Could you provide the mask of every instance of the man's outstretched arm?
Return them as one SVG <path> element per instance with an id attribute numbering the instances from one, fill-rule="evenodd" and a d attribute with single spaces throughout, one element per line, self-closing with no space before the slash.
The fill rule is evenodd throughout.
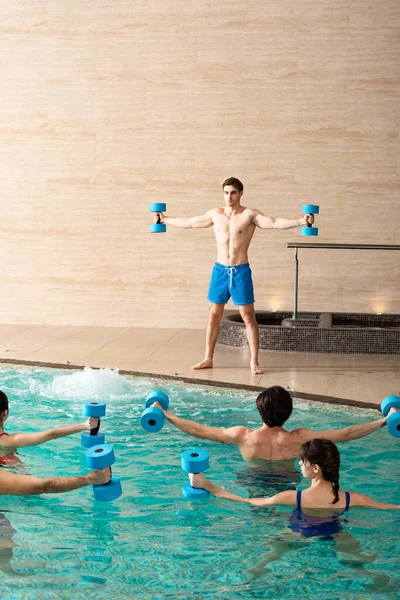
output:
<path id="1" fill-rule="evenodd" d="M 253 219 L 253 223 L 258 227 L 262 229 L 281 229 L 279 230 L 289 229 L 301 226 L 305 226 L 308 223 L 312 224 L 314 221 L 314 215 L 305 215 L 301 218 L 297 219 L 291 219 L 271 217 L 263 215 L 260 211 L 256 210 L 256 214 Z"/>
<path id="2" fill-rule="evenodd" d="M 176 218 L 167 216 L 162 213 L 156 213 L 160 215 L 160 222 L 167 225 L 172 225 L 179 228 L 189 229 L 194 228 L 207 228 L 213 226 L 213 220 L 209 211 L 203 215 L 199 216 L 184 218 Z"/>
<path id="3" fill-rule="evenodd" d="M 386 425 L 387 419 L 390 414 L 399 410 L 393 408 L 388 414 L 387 416 L 371 422 L 348 426 L 342 429 L 334 430 L 315 431 L 307 429 L 299 429 L 298 432 L 301 438 L 301 443 L 317 438 L 321 438 L 328 439 L 334 443 L 353 440 L 366 436 L 380 429 Z"/>
<path id="4" fill-rule="evenodd" d="M 194 421 L 179 417 L 168 411 L 165 411 L 158 402 L 151 405 L 162 410 L 167 420 L 184 433 L 191 435 L 195 437 L 226 444 L 237 445 L 240 443 L 248 428 L 241 426 L 226 428 L 213 427 L 202 425 Z"/>

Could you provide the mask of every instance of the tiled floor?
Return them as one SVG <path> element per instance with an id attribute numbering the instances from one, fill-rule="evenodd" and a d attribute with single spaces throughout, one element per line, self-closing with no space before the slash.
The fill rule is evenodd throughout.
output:
<path id="1" fill-rule="evenodd" d="M 192 371 L 190 367 L 203 358 L 204 346 L 204 330 L 91 327 L 74 327 L 27 325 L 0 325 L 0 360 L 46 364 L 118 368 L 122 371 L 160 375 L 213 383 L 263 388 L 273 385 L 279 385 L 303 395 L 332 397 L 368 403 L 379 404 L 386 395 L 400 393 L 400 356 L 305 354 L 295 353 L 260 352 L 260 363 L 265 373 L 254 377 L 249 370 L 249 355 L 247 350 L 217 345 L 213 370 Z"/>

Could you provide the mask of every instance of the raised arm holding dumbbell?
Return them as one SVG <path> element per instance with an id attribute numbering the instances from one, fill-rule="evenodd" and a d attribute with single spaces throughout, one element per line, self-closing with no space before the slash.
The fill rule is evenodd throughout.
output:
<path id="1" fill-rule="evenodd" d="M 312 208 L 312 214 L 306 214 L 300 218 L 294 219 L 278 218 L 266 216 L 259 210 L 242 206 L 243 185 L 237 178 L 229 178 L 222 184 L 225 204 L 222 208 L 214 208 L 199 216 L 176 218 L 165 215 L 161 204 L 153 204 L 150 210 L 155 213 L 155 222 L 152 231 L 157 232 L 165 231 L 165 226 L 170 225 L 185 229 L 207 228 L 213 226 L 217 245 L 217 260 L 212 273 L 208 296 L 210 310 L 206 336 L 205 359 L 191 368 L 195 370 L 213 367 L 213 358 L 224 308 L 230 297 L 238 308 L 245 325 L 251 357 L 250 366 L 253 374 L 262 374 L 258 361 L 259 335 L 254 309 L 254 294 L 251 270 L 248 261 L 248 249 L 256 228 L 284 230 L 302 226 L 307 230 L 306 235 L 317 235 L 317 228 L 308 229 L 314 222 L 314 215 L 320 211 L 316 205 L 304 205 Z"/>

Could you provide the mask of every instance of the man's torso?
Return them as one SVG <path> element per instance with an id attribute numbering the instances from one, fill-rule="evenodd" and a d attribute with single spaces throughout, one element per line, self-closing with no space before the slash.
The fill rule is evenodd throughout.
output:
<path id="1" fill-rule="evenodd" d="M 238 446 L 243 458 L 247 461 L 261 460 L 276 461 L 293 459 L 297 457 L 302 441 L 296 431 L 288 432 L 282 428 L 275 432 L 273 427 L 268 433 L 262 428 L 258 430 L 248 429 L 242 439 Z"/>
<path id="2" fill-rule="evenodd" d="M 247 252 L 256 227 L 253 221 L 256 212 L 252 209 L 245 207 L 241 207 L 243 210 L 239 213 L 232 214 L 230 217 L 226 215 L 223 208 L 213 209 L 210 213 L 212 217 L 217 245 L 217 262 L 227 266 L 234 266 L 248 262 L 248 257 Z"/>

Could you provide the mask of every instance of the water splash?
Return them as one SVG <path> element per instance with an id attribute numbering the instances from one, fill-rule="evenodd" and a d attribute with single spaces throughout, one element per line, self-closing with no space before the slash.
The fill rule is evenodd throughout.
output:
<path id="1" fill-rule="evenodd" d="M 117 367 L 113 370 L 108 368 L 100 369 L 96 370 L 86 366 L 83 371 L 74 372 L 70 374 L 57 376 L 49 383 L 43 383 L 33 380 L 30 383 L 30 391 L 38 395 L 50 398 L 80 400 L 94 400 L 120 398 L 132 394 L 132 384 L 124 377 L 120 375 Z"/>

